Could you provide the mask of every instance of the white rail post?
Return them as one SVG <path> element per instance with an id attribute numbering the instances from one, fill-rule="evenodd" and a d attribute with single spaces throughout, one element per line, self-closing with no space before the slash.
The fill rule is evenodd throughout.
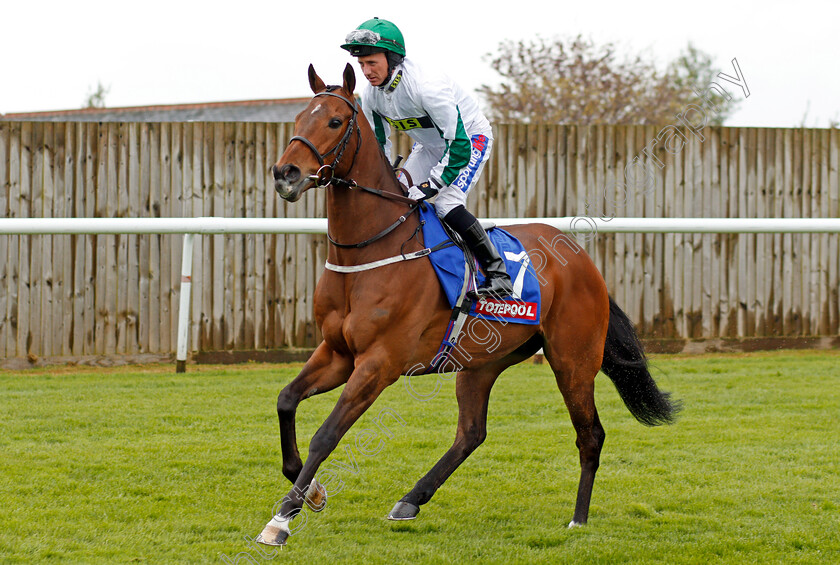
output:
<path id="1" fill-rule="evenodd" d="M 176 373 L 185 373 L 187 356 L 189 331 L 189 322 L 191 290 L 191 276 L 194 240 L 195 233 L 186 233 L 184 237 L 182 251 L 182 260 L 180 290 L 180 298 L 177 340 L 176 369 Z"/>

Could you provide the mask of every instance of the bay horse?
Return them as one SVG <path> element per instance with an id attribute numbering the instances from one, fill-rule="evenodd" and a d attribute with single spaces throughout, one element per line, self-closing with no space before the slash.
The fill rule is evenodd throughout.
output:
<path id="1" fill-rule="evenodd" d="M 574 514 L 569 527 L 587 523 L 593 484 L 605 435 L 594 401 L 594 379 L 600 368 L 611 378 L 629 411 L 644 425 L 671 423 L 680 406 L 659 389 L 648 371 L 646 357 L 632 323 L 608 295 L 605 281 L 587 254 L 560 231 L 543 223 L 505 227 L 522 242 L 534 260 L 540 256 L 541 313 L 538 326 L 490 321 L 486 325 L 496 336 L 493 349 L 487 346 L 487 333 L 468 332 L 458 341 L 456 391 L 459 413 L 454 443 L 431 470 L 396 504 L 387 518 L 396 520 L 413 519 L 441 485 L 485 439 L 489 394 L 498 376 L 505 369 L 528 358 L 542 348 L 567 407 L 575 431 L 581 469 Z M 429 260 L 424 259 L 396 262 L 356 272 L 324 271 L 314 293 L 314 315 L 324 337 L 297 377 L 280 392 L 277 402 L 284 474 L 294 485 L 256 541 L 269 545 L 284 545 L 291 532 L 290 523 L 306 503 L 313 509 L 324 508 L 327 492 L 314 476 L 351 427 L 390 384 L 431 364 L 449 323 L 451 310 Z M 415 201 L 406 198 L 393 168 L 354 97 L 356 78 L 351 64 L 344 69 L 342 86 L 327 86 L 310 65 L 309 82 L 315 96 L 295 120 L 294 136 L 278 161 L 271 168 L 279 196 L 293 203 L 314 185 L 326 189 L 329 246 L 327 263 L 342 267 L 365 265 L 424 249 Z M 345 385 L 334 408 L 310 441 L 308 457 L 303 464 L 297 447 L 295 413 L 301 400 L 336 388 Z M 564 257 L 551 247 L 563 242 Z"/>

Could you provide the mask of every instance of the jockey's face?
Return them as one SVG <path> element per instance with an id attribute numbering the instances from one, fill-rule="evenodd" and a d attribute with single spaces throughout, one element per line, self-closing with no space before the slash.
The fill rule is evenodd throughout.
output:
<path id="1" fill-rule="evenodd" d="M 380 52 L 369 55 L 357 57 L 357 59 L 363 74 L 372 86 L 381 86 L 389 76 L 387 59 L 385 53 Z"/>

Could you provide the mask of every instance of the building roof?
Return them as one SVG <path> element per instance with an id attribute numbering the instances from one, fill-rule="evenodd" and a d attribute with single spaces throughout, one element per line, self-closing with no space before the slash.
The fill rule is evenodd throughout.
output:
<path id="1" fill-rule="evenodd" d="M 146 106 L 113 108 L 90 108 L 66 110 L 0 114 L 0 120 L 17 121 L 39 121 L 62 122 L 72 121 L 95 122 L 225 122 L 233 121 L 250 122 L 292 122 L 297 114 L 309 103 L 310 98 L 289 98 L 287 99 L 252 100 L 243 101 Z"/>

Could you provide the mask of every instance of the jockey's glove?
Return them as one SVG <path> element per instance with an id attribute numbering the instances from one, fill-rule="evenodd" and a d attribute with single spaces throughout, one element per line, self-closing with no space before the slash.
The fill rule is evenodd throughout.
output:
<path id="1" fill-rule="evenodd" d="M 426 200 L 433 197 L 438 193 L 439 189 L 435 183 L 429 179 L 417 185 L 413 186 L 409 189 L 408 196 L 410 198 L 420 201 Z"/>

